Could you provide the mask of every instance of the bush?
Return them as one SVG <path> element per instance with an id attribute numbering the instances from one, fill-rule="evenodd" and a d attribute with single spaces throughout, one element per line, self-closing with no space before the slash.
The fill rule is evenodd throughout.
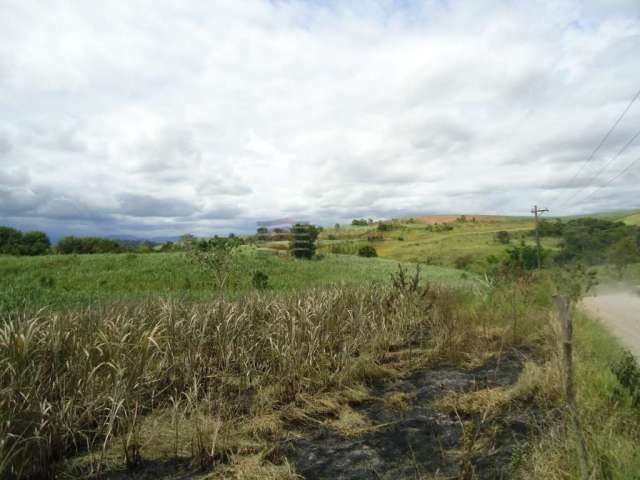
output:
<path id="1" fill-rule="evenodd" d="M 619 382 L 621 389 L 626 390 L 630 397 L 633 407 L 640 410 L 640 368 L 632 354 L 625 351 L 621 359 L 613 366 L 612 370 Z M 615 392 L 621 397 L 621 391 Z"/>
<path id="2" fill-rule="evenodd" d="M 120 253 L 125 251 L 118 241 L 96 237 L 83 237 L 67 236 L 60 240 L 56 246 L 56 250 L 62 254 L 88 254 L 111 253 Z"/>
<path id="3" fill-rule="evenodd" d="M 261 271 L 256 271 L 253 276 L 252 280 L 252 284 L 255 289 L 262 290 L 268 288 L 268 282 L 269 278 L 267 274 Z"/>
<path id="4" fill-rule="evenodd" d="M 508 258 L 504 263 L 505 267 L 510 269 L 525 270 L 533 270 L 537 268 L 537 250 L 535 246 L 527 245 L 523 242 L 520 244 L 508 249 L 507 250 Z M 541 263 L 544 263 L 548 255 L 549 251 L 543 248 L 541 250 Z"/>
<path id="5" fill-rule="evenodd" d="M 203 240 L 192 244 L 188 254 L 191 261 L 205 271 L 211 274 L 215 283 L 216 288 L 223 291 L 228 284 L 236 281 L 239 274 L 238 268 L 237 256 L 239 252 L 240 240 L 234 237 L 226 238 L 217 236 L 208 240 Z"/>
<path id="6" fill-rule="evenodd" d="M 638 248 L 633 238 L 629 236 L 622 238 L 610 247 L 608 251 L 608 259 L 611 265 L 613 265 L 616 270 L 619 279 L 622 279 L 625 268 L 630 264 L 637 261 L 639 256 Z"/>
<path id="7" fill-rule="evenodd" d="M 358 251 L 358 255 L 362 257 L 377 257 L 377 252 L 375 248 L 369 245 L 366 245 L 361 247 Z"/>
<path id="8" fill-rule="evenodd" d="M 498 242 L 502 244 L 509 244 L 511 241 L 511 234 L 507 231 L 500 231 L 496 233 L 495 237 Z"/>
<path id="9" fill-rule="evenodd" d="M 358 250 L 362 244 L 362 242 L 350 241 L 342 241 L 331 245 L 330 244 L 329 251 L 334 254 L 344 254 L 353 255 L 357 254 Z"/>
<path id="10" fill-rule="evenodd" d="M 612 246 L 626 237 L 631 237 L 637 246 L 640 241 L 640 227 L 630 226 L 620 222 L 614 222 L 593 218 L 582 218 L 565 223 L 562 232 L 563 248 L 557 258 L 558 262 L 582 261 L 592 265 L 605 263 L 608 259 L 608 251 Z"/>
<path id="11" fill-rule="evenodd" d="M 357 226 L 366 226 L 369 224 L 367 220 L 365 219 L 353 219 L 352 221 L 352 225 Z"/>
<path id="12" fill-rule="evenodd" d="M 378 231 L 383 231 L 381 232 L 388 231 L 392 231 L 394 228 L 393 224 L 380 222 L 377 227 Z"/>
<path id="13" fill-rule="evenodd" d="M 445 232 L 453 230 L 455 228 L 451 225 L 446 223 L 444 224 L 434 224 L 433 227 L 433 231 L 438 232 Z"/>
<path id="14" fill-rule="evenodd" d="M 457 269 L 465 269 L 469 267 L 473 261 L 473 257 L 469 254 L 468 254 L 457 257 L 456 260 L 455 258 L 454 264 Z"/>
<path id="15" fill-rule="evenodd" d="M 560 219 L 556 219 L 555 221 L 551 222 L 552 221 L 543 220 L 539 223 L 538 227 L 539 235 L 542 237 L 559 237 L 563 235 L 564 229 L 564 225 Z M 535 236 L 535 230 L 530 233 Z"/>

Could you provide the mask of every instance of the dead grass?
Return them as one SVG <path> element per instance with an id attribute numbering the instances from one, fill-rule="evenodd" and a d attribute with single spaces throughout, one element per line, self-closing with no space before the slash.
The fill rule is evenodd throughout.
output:
<path id="1" fill-rule="evenodd" d="M 2 377 L 0 404 L 0 463 L 2 478 L 12 479 L 33 475 L 64 475 L 68 478 L 84 478 L 119 467 L 134 469 L 143 462 L 177 460 L 199 470 L 234 471 L 238 478 L 293 478 L 294 473 L 273 448 L 280 440 L 295 433 L 295 425 L 323 424 L 347 436 L 375 428 L 350 407 L 371 398 L 365 385 L 401 376 L 415 368 L 435 364 L 472 365 L 501 350 L 510 340 L 495 329 L 509 330 L 495 310 L 501 306 L 491 297 L 478 298 L 460 291 L 399 286 L 358 289 L 344 287 L 324 289 L 274 297 L 249 296 L 241 301 L 220 301 L 198 305 L 182 305 L 165 301 L 59 313 L 44 311 L 4 314 L 0 320 L 0 370 Z M 411 399 L 400 396 L 386 399 L 387 404 L 406 409 Z M 539 307 L 520 311 L 528 316 Z M 523 330 L 517 337 L 519 342 L 528 334 Z M 533 321 L 547 321 L 532 314 Z"/>
<path id="2" fill-rule="evenodd" d="M 384 397 L 384 406 L 389 409 L 397 410 L 401 411 L 405 411 L 410 409 L 415 400 L 415 394 L 408 394 L 404 392 L 394 392 Z"/>
<path id="3" fill-rule="evenodd" d="M 450 413 L 470 415 L 478 415 L 484 419 L 494 418 L 502 414 L 516 402 L 525 403 L 542 407 L 549 407 L 556 404 L 560 398 L 562 381 L 559 366 L 556 361 L 552 360 L 540 365 L 530 361 L 525 363 L 517 382 L 512 386 L 506 387 L 502 386 L 472 391 L 464 393 L 452 392 L 435 402 L 436 407 Z"/>

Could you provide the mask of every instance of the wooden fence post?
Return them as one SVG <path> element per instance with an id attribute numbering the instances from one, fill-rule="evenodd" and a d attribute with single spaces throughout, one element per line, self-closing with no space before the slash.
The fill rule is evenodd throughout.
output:
<path id="1" fill-rule="evenodd" d="M 572 340 L 572 320 L 570 308 L 570 301 L 566 297 L 555 295 L 554 299 L 562 329 L 563 363 L 565 403 L 573 424 L 576 434 L 578 455 L 582 480 L 588 480 L 591 478 L 588 455 L 586 444 L 580 423 L 573 385 Z"/>

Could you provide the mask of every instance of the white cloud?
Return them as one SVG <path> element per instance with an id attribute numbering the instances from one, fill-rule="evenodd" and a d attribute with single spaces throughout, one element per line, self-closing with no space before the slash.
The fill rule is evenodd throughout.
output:
<path id="1" fill-rule="evenodd" d="M 0 219 L 4 223 L 42 225 L 60 232 L 69 227 L 95 233 L 209 233 L 243 229 L 260 219 L 296 215 L 327 222 L 359 216 L 375 217 L 420 212 L 526 213 L 531 203 L 545 203 L 553 210 L 580 188 L 586 190 L 556 213 L 636 206 L 640 165 L 584 203 L 581 199 L 640 155 L 640 142 L 630 148 L 593 182 L 590 178 L 640 126 L 640 101 L 632 109 L 600 153 L 573 183 L 571 178 L 637 90 L 640 73 L 640 6 L 636 1 L 468 2 L 367 0 L 348 2 L 225 0 L 213 2 L 144 1 L 90 3 L 65 1 L 0 0 L 0 105 Z"/>

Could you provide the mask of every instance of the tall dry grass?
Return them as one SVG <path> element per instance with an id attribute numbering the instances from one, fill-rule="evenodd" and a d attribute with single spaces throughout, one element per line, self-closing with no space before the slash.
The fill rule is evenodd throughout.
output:
<path id="1" fill-rule="evenodd" d="M 487 297 L 480 300 L 463 292 L 404 284 L 391 287 L 352 288 L 338 287 L 278 296 L 251 295 L 239 301 L 219 300 L 208 304 L 188 305 L 162 301 L 65 312 L 48 311 L 8 313 L 0 317 L 0 474 L 2 478 L 52 478 L 60 461 L 79 452 L 91 452 L 94 471 L 99 470 L 109 449 L 116 445 L 126 466 L 134 468 L 145 455 L 144 439 L 154 419 L 163 416 L 169 454 L 193 458 L 205 469 L 242 451 L 253 453 L 251 445 L 230 447 L 234 419 L 249 414 L 266 422 L 251 427 L 268 433 L 275 428 L 266 414 L 307 394 L 376 377 L 379 359 L 394 346 L 429 349 L 432 361 L 453 363 L 467 360 L 473 351 L 480 355 L 504 346 L 506 335 L 498 335 L 489 326 L 490 318 L 510 317 L 509 309 L 499 316 L 490 305 L 495 299 Z M 185 421 L 190 425 L 185 443 Z"/>

